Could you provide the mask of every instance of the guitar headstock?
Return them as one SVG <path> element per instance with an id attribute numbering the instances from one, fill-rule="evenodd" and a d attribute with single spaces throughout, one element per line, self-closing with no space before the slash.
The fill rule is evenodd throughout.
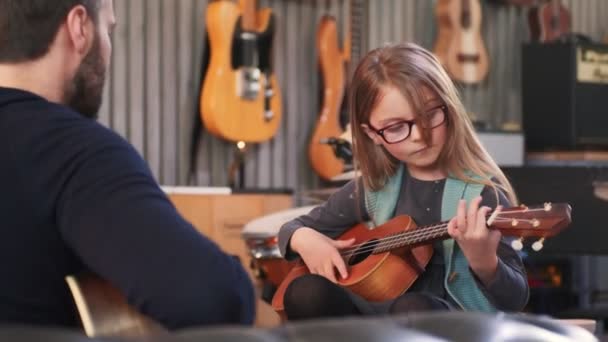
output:
<path id="1" fill-rule="evenodd" d="M 546 204 L 534 206 L 527 206 L 523 205 L 516 207 L 507 208 L 492 214 L 488 222 L 489 228 L 500 230 L 503 235 L 519 237 L 521 239 L 513 241 L 512 245 L 514 249 L 519 250 L 523 248 L 523 239 L 531 237 L 541 238 L 533 244 L 532 248 L 537 251 L 543 248 L 544 238 L 555 236 L 564 229 L 571 223 L 571 206 L 566 203 L 544 203 Z"/>

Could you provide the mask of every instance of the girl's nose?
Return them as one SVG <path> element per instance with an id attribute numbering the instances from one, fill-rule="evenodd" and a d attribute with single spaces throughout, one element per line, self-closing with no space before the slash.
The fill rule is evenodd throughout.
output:
<path id="1" fill-rule="evenodd" d="M 414 124 L 411 126 L 410 139 L 413 141 L 417 141 L 421 140 L 422 136 L 421 131 L 418 124 Z"/>

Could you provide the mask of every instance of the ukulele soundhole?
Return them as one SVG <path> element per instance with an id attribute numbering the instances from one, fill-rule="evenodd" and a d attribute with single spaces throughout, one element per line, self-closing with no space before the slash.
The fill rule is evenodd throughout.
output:
<path id="1" fill-rule="evenodd" d="M 378 243 L 378 239 L 374 239 L 367 242 L 353 252 L 352 256 L 348 259 L 348 265 L 351 266 L 355 265 L 361 262 L 366 259 L 369 255 L 373 254 Z"/>

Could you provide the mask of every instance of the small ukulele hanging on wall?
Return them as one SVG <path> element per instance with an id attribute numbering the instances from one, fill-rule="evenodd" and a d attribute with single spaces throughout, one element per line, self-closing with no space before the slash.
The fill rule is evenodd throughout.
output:
<path id="1" fill-rule="evenodd" d="M 489 63 L 487 51 L 481 36 L 482 12 L 479 0 L 438 0 L 435 10 L 438 23 L 438 34 L 434 49 L 435 53 L 453 79 L 460 82 L 468 84 L 478 83 L 484 80 L 489 70 Z"/>

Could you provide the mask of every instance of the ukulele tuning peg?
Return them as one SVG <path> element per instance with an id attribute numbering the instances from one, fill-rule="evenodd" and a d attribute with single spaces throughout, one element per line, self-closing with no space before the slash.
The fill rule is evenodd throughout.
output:
<path id="1" fill-rule="evenodd" d="M 533 250 L 538 252 L 539 251 L 543 248 L 544 244 L 544 242 L 545 238 L 542 238 L 532 244 L 532 248 Z"/>
<path id="2" fill-rule="evenodd" d="M 512 219 L 511 224 L 514 228 L 515 227 L 519 224 L 519 221 L 516 219 Z"/>
<path id="3" fill-rule="evenodd" d="M 517 251 L 521 251 L 523 248 L 523 238 L 518 238 L 520 239 L 514 240 L 511 243 L 512 248 Z"/>
<path id="4" fill-rule="evenodd" d="M 540 226 L 540 221 L 537 219 L 533 219 L 531 222 L 532 226 L 536 228 Z"/>
<path id="5" fill-rule="evenodd" d="M 544 210 L 548 212 L 552 210 L 552 204 L 550 203 L 544 203 Z"/>

